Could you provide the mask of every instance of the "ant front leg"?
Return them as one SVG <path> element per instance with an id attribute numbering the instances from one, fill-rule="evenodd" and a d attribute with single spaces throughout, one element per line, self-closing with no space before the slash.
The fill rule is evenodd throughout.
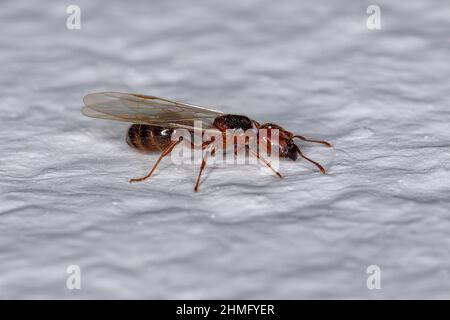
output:
<path id="1" fill-rule="evenodd" d="M 260 156 L 259 152 L 256 152 L 250 148 L 249 151 L 254 155 L 268 167 L 281 179 L 283 178 L 282 174 L 274 169 L 268 160 L 267 160 L 261 156 Z"/>

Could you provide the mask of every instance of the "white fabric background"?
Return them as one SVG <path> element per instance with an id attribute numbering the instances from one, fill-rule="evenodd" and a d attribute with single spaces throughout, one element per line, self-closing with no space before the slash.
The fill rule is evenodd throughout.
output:
<path id="1" fill-rule="evenodd" d="M 382 31 L 369 31 L 366 27 L 368 1 L 284 1 L 252 0 L 238 1 L 95 1 L 79 0 L 75 1 L 2 1 L 0 16 L 0 298 L 448 298 L 450 290 L 450 201 L 450 130 L 449 2 L 445 1 L 376 1 L 382 11 Z M 332 141 L 334 150 L 301 143 L 304 152 L 330 169 L 325 177 L 307 162 L 282 162 L 283 182 L 259 173 L 257 166 L 209 167 L 199 194 L 192 192 L 198 166 L 171 166 L 166 160 L 149 183 L 129 185 L 127 178 L 143 175 L 158 156 L 138 153 L 124 143 L 125 124 L 85 118 L 79 113 L 85 93 L 107 90 L 145 93 L 218 108 L 226 112 L 246 114 L 260 121 L 273 121 L 303 135 Z M 77 3 L 82 9 L 82 30 L 66 30 L 66 6 Z M 66 290 L 66 268 L 73 263 L 82 269 L 82 290 Z M 366 267 L 375 264 L 381 267 L 382 290 L 366 289 Z"/>

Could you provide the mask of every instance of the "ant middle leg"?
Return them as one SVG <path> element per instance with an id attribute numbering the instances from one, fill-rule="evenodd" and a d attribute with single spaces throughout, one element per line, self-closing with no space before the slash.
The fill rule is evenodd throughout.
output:
<path id="1" fill-rule="evenodd" d="M 194 190 L 196 191 L 194 192 L 198 192 L 198 188 L 201 180 L 201 176 L 203 171 L 206 166 L 206 164 L 208 156 L 208 152 L 206 152 L 205 155 L 202 160 L 201 166 L 199 172 Z M 211 152 L 211 156 L 215 156 L 215 148 L 214 145 L 211 149 L 210 154 Z"/>

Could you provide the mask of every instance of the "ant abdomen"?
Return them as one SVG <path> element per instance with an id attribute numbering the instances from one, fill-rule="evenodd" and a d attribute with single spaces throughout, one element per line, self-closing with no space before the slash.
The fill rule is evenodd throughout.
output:
<path id="1" fill-rule="evenodd" d="M 171 136 L 173 129 L 154 126 L 142 124 L 134 124 L 128 129 L 127 138 L 127 143 L 131 146 L 137 149 L 145 152 L 162 151 L 166 149 L 170 145 L 171 141 Z"/>

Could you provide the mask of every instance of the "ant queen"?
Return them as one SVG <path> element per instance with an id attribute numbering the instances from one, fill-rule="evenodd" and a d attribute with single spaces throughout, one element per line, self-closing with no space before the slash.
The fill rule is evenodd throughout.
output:
<path id="1" fill-rule="evenodd" d="M 192 135 L 199 130 L 203 132 L 212 130 L 223 137 L 223 145 L 214 142 L 214 137 L 204 140 L 198 147 L 207 151 L 203 157 L 194 190 L 198 191 L 202 173 L 206 165 L 207 155 L 214 156 L 217 148 L 226 149 L 226 141 L 236 144 L 233 152 L 237 153 L 237 140 L 230 136 L 228 132 L 246 132 L 251 129 L 257 131 L 256 137 L 244 144 L 245 150 L 252 154 L 275 173 L 279 178 L 283 177 L 260 153 L 258 149 L 248 148 L 251 141 L 259 146 L 261 141 L 260 131 L 264 131 L 268 134 L 263 138 L 269 150 L 276 148 L 281 158 L 288 158 L 295 161 L 300 157 L 314 164 L 323 174 L 326 170 L 318 163 L 305 156 L 298 146 L 294 143 L 294 139 L 299 139 L 307 142 L 318 143 L 331 148 L 330 142 L 316 140 L 311 140 L 286 130 L 280 126 L 270 123 L 260 124 L 256 121 L 242 115 L 227 114 L 214 110 L 190 104 L 183 103 L 157 97 L 138 94 L 111 92 L 87 94 L 83 99 L 85 106 L 82 110 L 83 114 L 89 117 L 128 122 L 132 124 L 127 133 L 127 141 L 130 146 L 145 152 L 160 152 L 161 154 L 151 170 L 146 176 L 128 180 L 132 182 L 143 181 L 151 177 L 161 160 L 172 152 L 175 147 L 183 141 L 184 137 L 182 136 L 175 140 L 171 139 L 174 133 L 178 129 L 188 130 Z M 277 139 L 271 139 L 271 131 L 277 132 Z M 197 148 L 191 140 L 190 148 Z M 201 122 L 201 129 L 197 124 Z"/>

